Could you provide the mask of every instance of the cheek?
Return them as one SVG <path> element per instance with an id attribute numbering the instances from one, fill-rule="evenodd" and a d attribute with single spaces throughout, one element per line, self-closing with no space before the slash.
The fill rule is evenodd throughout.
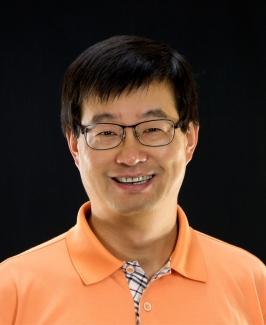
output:
<path id="1" fill-rule="evenodd" d="M 181 141 L 174 141 L 169 147 L 165 146 L 164 149 L 165 150 L 161 152 L 161 160 L 165 162 L 165 164 L 176 165 L 182 165 L 183 163 L 186 159 L 186 155 L 185 144 Z"/>
<path id="2" fill-rule="evenodd" d="M 111 166 L 111 162 L 107 155 L 102 152 L 88 149 L 89 150 L 86 150 L 80 151 L 80 172 L 84 182 L 88 184 L 95 184 L 94 186 L 101 182 L 101 177 L 98 176 L 100 176 L 107 173 L 108 171 L 108 166 Z"/>
<path id="3" fill-rule="evenodd" d="M 87 187 L 87 183 L 89 182 L 89 176 L 93 167 L 93 157 L 91 157 L 91 155 L 87 147 L 84 146 L 83 143 L 78 143 L 78 167 L 82 181 L 84 186 Z"/>
<path id="4" fill-rule="evenodd" d="M 185 157 L 177 156 L 175 159 L 169 160 L 168 170 L 170 171 L 170 176 L 173 177 L 173 181 L 175 179 L 179 179 L 181 175 L 182 179 L 186 168 L 186 162 Z"/>
<path id="5" fill-rule="evenodd" d="M 169 176 L 171 182 L 178 182 L 178 183 L 183 179 L 186 167 L 186 155 L 185 148 L 182 142 L 178 144 L 174 144 L 171 149 L 171 150 L 165 152 L 162 158 L 165 168 L 168 172 Z"/>
<path id="6" fill-rule="evenodd" d="M 101 160 L 97 159 L 94 155 L 88 154 L 87 152 L 82 154 L 80 157 L 80 162 L 79 171 L 83 186 L 89 198 L 91 199 L 94 197 L 95 193 L 99 192 L 98 187 L 102 188 L 101 182 L 101 178 L 100 176 L 102 172 L 101 164 Z"/>

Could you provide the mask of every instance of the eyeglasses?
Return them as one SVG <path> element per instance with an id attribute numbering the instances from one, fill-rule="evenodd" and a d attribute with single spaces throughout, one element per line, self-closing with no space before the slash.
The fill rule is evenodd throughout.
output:
<path id="1" fill-rule="evenodd" d="M 105 150 L 114 148 L 120 145 L 124 140 L 126 136 L 125 128 L 133 128 L 133 131 L 136 138 L 141 144 L 146 146 L 155 147 L 165 146 L 172 142 L 175 134 L 175 129 L 181 127 L 179 122 L 176 123 L 171 120 L 165 119 L 157 119 L 142 122 L 132 125 L 123 125 L 112 123 L 97 123 L 93 125 L 86 125 L 88 126 L 81 125 L 79 126 L 82 134 L 84 134 L 85 139 L 88 146 L 93 149 L 100 150 Z"/>

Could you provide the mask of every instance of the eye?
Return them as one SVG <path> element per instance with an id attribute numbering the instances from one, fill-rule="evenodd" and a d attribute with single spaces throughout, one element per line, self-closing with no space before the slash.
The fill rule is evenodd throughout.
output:
<path id="1" fill-rule="evenodd" d="M 114 131 L 106 130 L 101 132 L 100 132 L 95 135 L 100 136 L 109 137 L 112 136 L 117 136 L 117 135 Z"/>
<path id="2" fill-rule="evenodd" d="M 153 128 L 149 128 L 145 129 L 143 133 L 155 133 L 158 132 L 156 133 L 161 132 L 163 131 L 159 128 L 153 127 L 152 127 Z"/>

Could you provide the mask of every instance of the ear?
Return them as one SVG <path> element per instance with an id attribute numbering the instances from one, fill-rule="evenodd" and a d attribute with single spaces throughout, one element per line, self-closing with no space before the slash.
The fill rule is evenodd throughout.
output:
<path id="1" fill-rule="evenodd" d="M 70 152 L 72 156 L 77 167 L 79 168 L 79 154 L 78 143 L 78 139 L 73 133 L 70 129 L 68 132 L 67 130 L 66 137 L 67 141 Z"/>
<path id="2" fill-rule="evenodd" d="M 198 141 L 199 125 L 196 125 L 192 122 L 190 122 L 187 130 L 186 133 L 187 142 L 186 147 L 186 156 L 187 164 L 191 161 L 194 152 Z"/>

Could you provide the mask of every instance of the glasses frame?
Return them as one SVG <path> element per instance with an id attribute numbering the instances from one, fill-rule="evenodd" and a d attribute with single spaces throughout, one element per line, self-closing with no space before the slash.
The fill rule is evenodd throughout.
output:
<path id="1" fill-rule="evenodd" d="M 175 134 L 175 129 L 180 128 L 181 126 L 181 121 L 175 122 L 170 119 L 152 119 L 154 120 L 149 120 L 140 122 L 132 125 L 123 125 L 115 123 L 107 122 L 101 122 L 93 124 L 85 125 L 80 124 L 78 125 L 82 134 L 84 135 L 85 141 L 88 146 L 89 147 L 94 150 L 109 150 L 117 147 L 124 141 L 126 137 L 126 133 L 125 129 L 128 128 L 133 128 L 133 133 L 135 137 L 138 141 L 141 144 L 148 147 L 160 147 L 168 145 L 173 141 Z M 141 124 L 149 122 L 153 122 L 154 121 L 166 121 L 171 122 L 172 126 L 173 126 L 174 130 L 172 138 L 167 144 L 159 145 L 153 146 L 155 145 L 149 145 L 142 143 L 138 136 L 136 129 L 137 126 Z M 103 149 L 95 148 L 89 145 L 87 141 L 87 137 L 86 135 L 88 132 L 88 128 L 92 128 L 96 126 L 96 125 L 100 125 L 102 124 L 115 125 L 121 127 L 123 131 L 120 142 L 116 145 L 112 147 Z"/>

